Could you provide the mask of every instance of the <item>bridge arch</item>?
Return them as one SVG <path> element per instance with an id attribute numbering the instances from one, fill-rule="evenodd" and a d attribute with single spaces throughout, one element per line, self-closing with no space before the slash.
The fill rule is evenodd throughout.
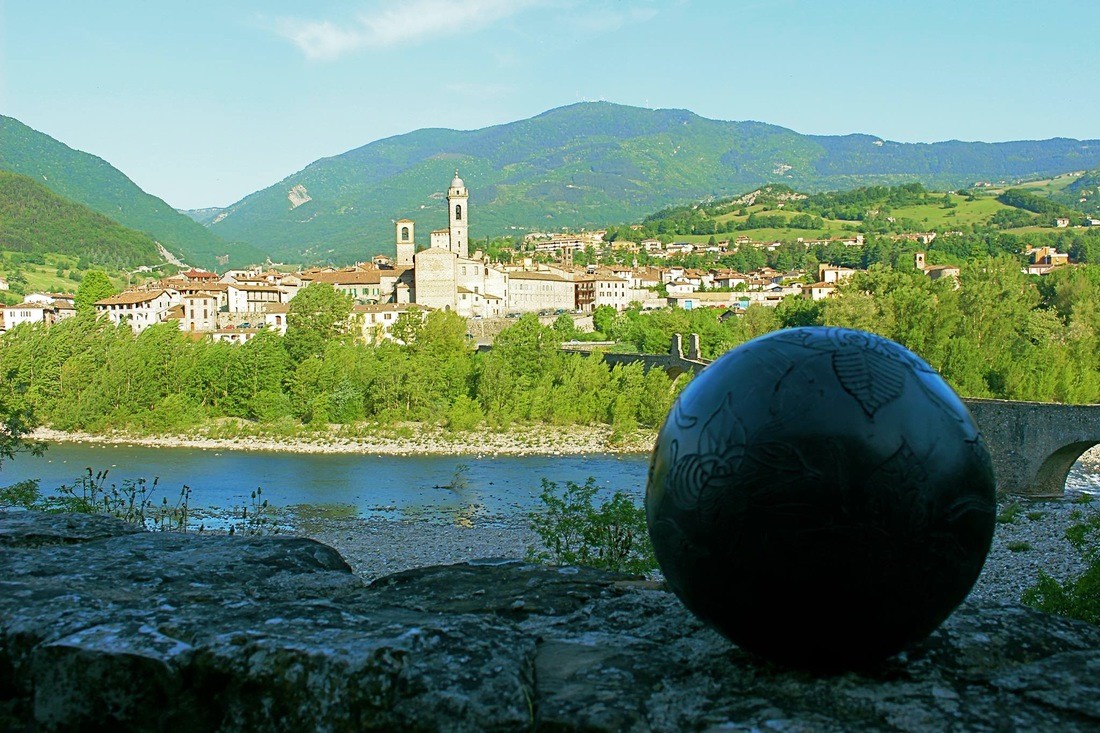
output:
<path id="1" fill-rule="evenodd" d="M 1064 495 L 1066 478 L 1073 465 L 1089 448 L 1100 443 L 1100 405 L 1075 405 L 1001 400 L 967 399 L 963 401 L 974 418 L 989 448 L 993 461 L 998 492 L 1034 497 L 1058 497 Z"/>
<path id="2" fill-rule="evenodd" d="M 1034 482 L 1035 496 L 1062 496 L 1064 492 L 1068 475 L 1073 466 L 1082 455 L 1098 442 L 1083 441 L 1072 443 L 1056 450 L 1043 461 L 1039 467 Z"/>

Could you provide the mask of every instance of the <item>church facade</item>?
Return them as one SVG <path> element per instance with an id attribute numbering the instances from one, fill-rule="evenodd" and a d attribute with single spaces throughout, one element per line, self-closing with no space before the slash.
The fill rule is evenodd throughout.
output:
<path id="1" fill-rule="evenodd" d="M 464 317 L 499 317 L 504 315 L 508 301 L 508 275 L 486 262 L 477 254 L 471 258 L 469 250 L 469 193 L 457 170 L 447 192 L 448 228 L 431 232 L 428 247 L 418 252 L 415 243 L 415 221 L 403 218 L 395 223 L 396 267 L 413 266 L 413 298 L 416 304 L 438 309 L 454 311 Z"/>

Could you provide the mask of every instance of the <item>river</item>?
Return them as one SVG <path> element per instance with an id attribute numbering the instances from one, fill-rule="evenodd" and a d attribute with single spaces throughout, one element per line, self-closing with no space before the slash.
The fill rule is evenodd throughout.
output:
<path id="1" fill-rule="evenodd" d="M 40 490 L 47 496 L 62 484 L 71 484 L 90 467 L 93 472 L 109 470 L 107 484 L 160 477 L 154 501 L 159 504 L 163 496 L 174 504 L 184 483 L 191 488 L 190 506 L 215 511 L 247 506 L 256 487 L 262 488 L 262 497 L 280 508 L 298 505 L 344 507 L 364 516 L 451 522 L 457 516 L 478 516 L 485 520 L 524 513 L 538 506 L 542 477 L 563 485 L 568 480 L 582 483 L 594 476 L 605 498 L 620 490 L 641 501 L 649 461 L 647 455 L 529 456 L 396 456 L 290 453 L 147 447 L 56 442 L 40 457 L 21 455 L 1 466 L 0 487 L 31 478 L 40 479 Z"/>
<path id="2" fill-rule="evenodd" d="M 471 457 L 451 456 L 395 456 L 289 453 L 56 443 L 41 457 L 21 455 L 2 465 L 0 487 L 30 478 L 40 479 L 40 489 L 48 496 L 61 484 L 71 484 L 90 467 L 93 472 L 109 470 L 107 484 L 160 477 L 155 503 L 165 497 L 174 504 L 184 483 L 191 488 L 190 506 L 216 513 L 250 505 L 252 491 L 262 487 L 262 497 L 278 507 L 329 506 L 362 516 L 452 522 L 458 517 L 478 518 L 482 521 L 513 517 L 538 507 L 542 479 L 582 483 L 594 476 L 604 499 L 621 490 L 640 502 L 644 492 L 648 455 L 526 456 Z M 1100 475 L 1078 464 L 1071 470 L 1067 494 L 1086 493 L 1100 496 Z"/>

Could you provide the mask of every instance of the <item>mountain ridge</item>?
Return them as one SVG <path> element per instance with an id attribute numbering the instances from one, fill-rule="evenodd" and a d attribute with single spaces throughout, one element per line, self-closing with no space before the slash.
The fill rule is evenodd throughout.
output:
<path id="1" fill-rule="evenodd" d="M 317 161 L 226 208 L 210 227 L 228 239 L 264 243 L 276 257 L 347 261 L 392 252 L 392 220 L 414 218 L 421 233 L 446 225 L 446 210 L 438 199 L 457 167 L 471 191 L 471 235 L 475 238 L 533 230 L 592 227 L 635 221 L 660 208 L 716 196 L 727 196 L 770 183 L 781 183 L 810 192 L 913 181 L 940 188 L 955 188 L 981 180 L 1014 180 L 1100 166 L 1100 142 L 1057 138 L 1042 141 L 899 143 L 861 132 L 838 136 L 806 135 L 765 122 L 709 120 L 688 110 L 652 110 L 603 102 L 579 103 L 549 110 L 526 119 L 468 131 L 429 127 L 386 138 Z M 287 196 L 296 187 L 310 199 L 296 205 Z"/>
<path id="2" fill-rule="evenodd" d="M 251 245 L 237 246 L 226 243 L 212 231 L 189 219 L 161 199 L 144 191 L 121 171 L 99 156 L 75 149 L 10 117 L 0 115 L 0 169 L 30 177 L 64 198 L 82 204 L 124 226 L 150 236 L 175 255 L 196 264 L 213 266 L 220 255 L 229 254 L 231 260 L 263 257 L 262 252 Z"/>
<path id="3" fill-rule="evenodd" d="M 31 177 L 0 169 L 0 250 L 10 250 L 28 255 L 63 254 L 84 259 L 91 265 L 116 269 L 130 269 L 142 265 L 157 265 L 164 262 L 153 239 L 146 234 L 126 227 L 82 204 L 57 194 Z"/>

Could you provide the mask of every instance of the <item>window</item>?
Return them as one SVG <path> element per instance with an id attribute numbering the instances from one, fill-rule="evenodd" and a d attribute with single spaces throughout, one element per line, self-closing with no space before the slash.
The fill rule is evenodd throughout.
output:
<path id="1" fill-rule="evenodd" d="M 460 203 L 455 206 L 455 220 L 462 220 L 462 207 Z"/>
<path id="2" fill-rule="evenodd" d="M 401 241 L 409 241 L 409 229 L 406 225 L 401 228 Z"/>

